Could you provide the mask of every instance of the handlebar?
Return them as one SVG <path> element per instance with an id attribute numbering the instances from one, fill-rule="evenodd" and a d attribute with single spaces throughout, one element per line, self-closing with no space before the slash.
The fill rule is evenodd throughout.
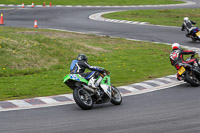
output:
<path id="1" fill-rule="evenodd" d="M 196 53 L 195 51 L 195 53 L 191 55 L 191 56 L 186 59 L 187 60 L 189 60 L 195 57 Z"/>
<path id="2" fill-rule="evenodd" d="M 110 74 L 110 72 L 104 69 L 101 73 L 102 74 L 102 78 L 103 77 Z"/>

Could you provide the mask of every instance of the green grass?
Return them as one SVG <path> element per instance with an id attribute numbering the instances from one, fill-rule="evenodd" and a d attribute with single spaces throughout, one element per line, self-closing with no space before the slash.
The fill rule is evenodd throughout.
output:
<path id="1" fill-rule="evenodd" d="M 0 7 L 0 9 L 9 9 L 11 8 L 4 7 Z"/>
<path id="2" fill-rule="evenodd" d="M 176 26 L 181 26 L 183 21 L 183 18 L 187 16 L 188 17 L 192 20 L 198 22 L 196 23 L 200 22 L 200 9 L 198 8 L 194 8 L 196 9 L 168 9 L 162 10 L 158 9 L 154 10 L 136 10 L 119 12 L 107 14 L 106 13 L 103 17 L 107 18 L 123 20 L 135 21 L 148 22 L 151 24 L 159 25 Z"/>
<path id="3" fill-rule="evenodd" d="M 145 42 L 129 41 L 124 39 L 116 38 L 103 37 L 92 35 L 88 35 L 73 33 L 52 31 L 50 30 L 16 28 L 15 28 L 0 27 L 0 100 L 17 99 L 61 94 L 73 92 L 62 82 L 64 76 L 69 73 L 69 68 L 72 60 L 76 58 L 78 54 L 83 53 L 87 55 L 90 65 L 103 67 L 112 73 L 111 77 L 112 83 L 116 86 L 126 85 L 142 81 L 160 77 L 175 73 L 175 69 L 170 65 L 169 58 L 169 54 L 171 50 L 171 47 L 166 45 L 149 43 Z"/>
<path id="4" fill-rule="evenodd" d="M 44 1 L 38 0 L 33 0 L 35 1 L 27 0 L 1 0 L 0 3 L 1 4 L 20 4 L 25 3 L 23 4 L 31 5 L 33 1 L 35 4 L 36 5 L 40 5 L 44 3 L 42 2 L 46 2 L 46 4 L 49 4 L 51 1 L 53 5 L 144 5 L 148 4 L 152 5 L 157 4 L 173 4 L 182 3 L 184 2 L 173 0 L 42 0 Z"/>

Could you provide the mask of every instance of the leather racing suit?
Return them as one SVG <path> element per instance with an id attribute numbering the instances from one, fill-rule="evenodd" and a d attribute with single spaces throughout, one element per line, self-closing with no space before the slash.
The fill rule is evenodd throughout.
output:
<path id="1" fill-rule="evenodd" d="M 101 72 L 104 70 L 93 66 L 90 66 L 86 61 L 82 60 L 81 61 L 77 60 L 73 60 L 70 67 L 70 74 L 78 74 L 88 80 L 92 78 L 94 78 L 95 81 L 98 77 L 99 76 L 99 72 Z M 92 71 L 93 72 L 90 72 L 84 73 L 86 69 L 88 69 Z"/>
<path id="2" fill-rule="evenodd" d="M 179 63 L 185 63 L 189 64 L 194 65 L 194 63 L 198 63 L 198 59 L 197 58 L 189 60 L 190 61 L 184 61 L 183 56 L 183 55 L 187 55 L 191 54 L 195 55 L 196 52 L 195 51 L 187 50 L 179 49 L 175 49 L 171 52 L 170 56 L 170 60 L 172 65 L 176 67 L 177 70 L 180 68 Z M 177 79 L 180 80 L 180 76 L 177 72 Z"/>
<path id="3" fill-rule="evenodd" d="M 190 35 L 192 35 L 192 32 L 194 28 L 192 25 L 192 24 L 196 24 L 196 23 L 190 20 L 186 20 L 188 21 L 184 21 L 182 25 L 182 29 L 180 30 L 184 31 L 186 29 L 188 33 L 187 36 Z"/>

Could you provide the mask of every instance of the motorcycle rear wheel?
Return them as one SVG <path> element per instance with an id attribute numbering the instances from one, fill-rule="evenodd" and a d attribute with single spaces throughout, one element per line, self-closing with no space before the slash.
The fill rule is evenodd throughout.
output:
<path id="1" fill-rule="evenodd" d="M 87 91 L 82 88 L 75 88 L 73 92 L 73 95 L 74 99 L 78 106 L 84 110 L 88 110 L 92 108 L 94 103 L 94 102 L 91 96 Z"/>
<path id="2" fill-rule="evenodd" d="M 197 40 L 197 38 L 191 38 L 192 40 L 192 42 L 196 42 Z"/>
<path id="3" fill-rule="evenodd" d="M 186 82 L 190 83 L 192 86 L 197 87 L 200 85 L 200 81 L 195 77 L 193 77 L 187 72 L 186 71 L 185 78 Z"/>
<path id="4" fill-rule="evenodd" d="M 116 87 L 112 86 L 112 94 L 111 103 L 115 105 L 120 105 L 122 102 L 122 97 L 120 92 Z"/>

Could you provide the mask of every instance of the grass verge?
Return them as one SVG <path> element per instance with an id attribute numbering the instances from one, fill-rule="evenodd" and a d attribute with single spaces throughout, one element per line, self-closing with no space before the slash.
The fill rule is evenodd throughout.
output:
<path id="1" fill-rule="evenodd" d="M 146 80 L 160 77 L 175 73 L 175 69 L 170 65 L 169 58 L 169 54 L 171 50 L 171 47 L 163 44 L 156 44 L 144 42 L 130 41 L 124 39 L 104 37 L 99 36 L 55 31 L 38 29 L 12 28 L 4 27 L 0 27 L 0 100 L 17 99 L 61 94 L 73 92 L 62 82 L 64 76 L 69 73 L 69 68 L 72 60 L 76 58 L 78 54 L 83 53 L 87 55 L 90 65 L 103 67 L 112 73 L 111 77 L 112 83 L 116 86 L 126 85 Z"/>
<path id="2" fill-rule="evenodd" d="M 113 19 L 124 20 L 135 21 L 148 22 L 151 24 L 159 25 L 176 26 L 181 26 L 183 21 L 183 18 L 187 16 L 188 17 L 192 20 L 196 21 L 197 23 L 200 22 L 200 9 L 198 8 L 194 8 L 196 9 L 166 9 L 162 10 L 158 9 L 154 10 L 136 10 L 119 12 L 107 14 L 103 15 L 103 17 Z"/>
<path id="3" fill-rule="evenodd" d="M 0 9 L 10 9 L 12 8 L 4 7 L 0 7 Z"/>
<path id="4" fill-rule="evenodd" d="M 34 5 L 42 5 L 44 1 L 45 2 L 47 3 L 45 4 L 49 4 L 51 1 L 53 5 L 144 5 L 148 4 L 152 5 L 163 4 L 172 4 L 183 3 L 182 1 L 172 0 L 43 0 L 45 1 L 37 0 L 32 1 L 28 0 L 1 0 L 0 4 L 21 4 L 23 3 L 29 5 L 33 2 L 36 4 Z"/>

